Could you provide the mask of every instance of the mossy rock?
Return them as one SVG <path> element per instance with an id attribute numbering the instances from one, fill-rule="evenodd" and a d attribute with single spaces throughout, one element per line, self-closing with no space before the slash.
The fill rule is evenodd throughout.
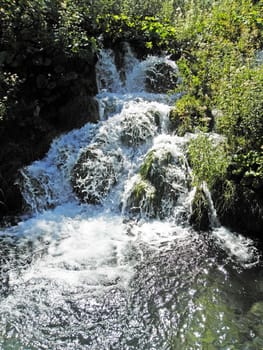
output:
<path id="1" fill-rule="evenodd" d="M 140 179 L 135 183 L 127 202 L 128 212 L 134 215 L 134 214 L 137 215 L 142 213 L 143 212 L 146 216 L 151 217 L 155 217 L 155 212 L 154 205 L 156 194 L 156 190 L 151 184 L 151 183 L 140 178 Z"/>
<path id="2" fill-rule="evenodd" d="M 166 93 L 170 90 L 171 90 L 175 89 L 178 83 L 178 71 L 173 67 L 169 64 L 165 62 L 159 62 L 161 63 L 157 63 L 150 69 L 146 71 L 145 86 L 146 91 L 152 93 Z"/>
<path id="3" fill-rule="evenodd" d="M 119 173 L 122 169 L 122 156 L 117 152 L 104 152 L 98 148 L 98 145 L 94 145 L 81 153 L 72 171 L 71 178 L 71 183 L 74 191 L 80 200 L 83 202 L 94 204 L 99 204 L 108 193 L 117 181 Z"/>
<path id="4" fill-rule="evenodd" d="M 168 198 L 173 201 L 177 200 L 180 194 L 180 191 L 177 191 L 175 184 L 180 184 L 187 187 L 187 182 L 186 177 L 182 176 L 185 170 L 184 167 L 184 160 L 179 157 L 175 158 L 170 151 L 164 151 L 166 150 L 159 151 L 151 150 L 147 155 L 143 163 L 140 168 L 139 172 L 142 178 L 150 182 L 156 189 L 157 194 L 157 198 Z M 179 168 L 181 171 L 177 171 Z"/>
<path id="5" fill-rule="evenodd" d="M 143 179 L 148 180 L 154 185 L 157 186 L 161 186 L 165 178 L 165 171 L 168 165 L 172 163 L 174 160 L 174 158 L 170 152 L 165 152 L 158 156 L 156 152 L 157 151 L 152 150 L 147 154 L 143 164 L 141 166 L 139 172 Z"/>
<path id="6" fill-rule="evenodd" d="M 185 177 L 181 162 L 180 160 L 175 159 L 171 152 L 163 150 L 151 150 L 146 156 L 144 161 L 139 170 L 139 180 L 134 185 L 127 203 L 128 209 L 129 212 L 142 213 L 150 217 L 157 217 L 162 219 L 171 216 L 183 189 L 187 190 L 187 181 Z M 138 208 L 135 210 L 131 210 L 131 208 Z"/>
<path id="7" fill-rule="evenodd" d="M 209 213 L 210 211 L 208 201 L 204 192 L 202 188 L 198 187 L 195 194 L 192 204 L 192 212 L 190 216 L 190 224 L 197 230 L 206 231 L 209 229 L 210 225 Z"/>
<path id="8" fill-rule="evenodd" d="M 141 115 L 136 114 L 132 115 L 130 114 L 124 117 L 121 123 L 121 140 L 124 145 L 129 146 L 137 146 L 144 143 L 153 138 L 156 132 L 158 126 L 160 122 L 160 114 L 153 110 L 154 111 L 149 111 L 145 114 Z"/>

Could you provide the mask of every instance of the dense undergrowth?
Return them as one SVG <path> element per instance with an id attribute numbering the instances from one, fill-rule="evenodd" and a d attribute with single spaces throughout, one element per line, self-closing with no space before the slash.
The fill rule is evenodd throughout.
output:
<path id="1" fill-rule="evenodd" d="M 167 51 L 177 62 L 183 79 L 179 90 L 184 92 L 171 113 L 170 117 L 173 129 L 181 136 L 186 132 L 201 132 L 189 147 L 189 158 L 193 168 L 195 185 L 206 181 L 217 199 L 216 204 L 223 218 L 233 214 L 233 209 L 239 200 L 244 207 L 248 197 L 262 207 L 263 195 L 263 50 L 263 1 L 249 0 L 163 0 L 120 0 L 76 0 L 0 0 L 0 107 L 1 161 L 0 178 L 0 191 L 1 213 L 7 213 L 16 208 L 8 198 L 8 188 L 12 187 L 13 176 L 6 178 L 6 174 L 15 173 L 20 166 L 42 155 L 47 146 L 41 146 L 41 141 L 47 134 L 54 137 L 54 130 L 62 131 L 65 124 L 70 128 L 74 123 L 63 120 L 63 105 L 69 101 L 78 106 L 79 96 L 96 95 L 94 68 L 98 48 L 106 45 L 117 48 L 122 41 L 129 41 L 140 56 Z M 218 148 L 211 145 L 208 137 L 203 132 L 216 131 L 225 137 L 224 142 Z M 70 105 L 73 115 L 79 112 Z M 208 165 L 212 165 L 212 172 Z"/>
<path id="2" fill-rule="evenodd" d="M 177 39 L 182 52 L 178 64 L 183 77 L 183 82 L 185 94 L 178 102 L 171 114 L 171 120 L 180 134 L 190 131 L 197 131 L 201 132 L 200 136 L 193 140 L 189 149 L 189 158 L 193 168 L 194 180 L 197 185 L 206 181 L 214 197 L 215 204 L 222 221 L 227 224 L 231 222 L 235 228 L 249 232 L 261 233 L 263 208 L 263 106 L 262 101 L 263 87 L 262 83 L 263 71 L 262 51 L 263 45 L 263 19 L 262 15 L 263 1 L 233 1 L 223 0 L 207 2 L 207 7 L 202 9 L 198 2 L 186 14 L 186 19 L 184 23 L 176 24 Z M 216 131 L 226 138 L 218 145 L 212 146 L 210 138 L 202 134 L 207 131 Z"/>

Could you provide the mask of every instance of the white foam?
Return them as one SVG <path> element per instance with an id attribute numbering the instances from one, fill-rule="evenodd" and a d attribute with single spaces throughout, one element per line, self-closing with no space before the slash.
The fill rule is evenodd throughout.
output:
<path id="1" fill-rule="evenodd" d="M 213 236 L 216 240 L 217 244 L 223 248 L 227 253 L 231 257 L 237 261 L 241 263 L 242 266 L 251 267 L 255 265 L 259 262 L 259 254 L 252 240 L 234 232 L 229 231 L 229 230 L 222 226 L 214 229 L 212 233 Z"/>
<path id="2" fill-rule="evenodd" d="M 54 140 L 48 153 L 43 160 L 35 162 L 22 170 L 24 179 L 23 194 L 26 201 L 31 208 L 33 216 L 10 229 L 8 233 L 35 240 L 36 248 L 39 237 L 48 243 L 48 252 L 45 258 L 41 259 L 22 276 L 25 281 L 31 278 L 45 278 L 79 284 L 101 285 L 120 280 L 129 280 L 135 263 L 139 262 L 135 259 L 127 260 L 127 253 L 133 243 L 138 247 L 142 241 L 160 250 L 163 242 L 189 237 L 186 219 L 182 214 L 188 213 L 193 192 L 189 189 L 188 182 L 189 169 L 185 153 L 185 145 L 193 135 L 182 137 L 168 134 L 169 114 L 173 97 L 162 94 L 145 93 L 143 81 L 147 70 L 155 64 L 164 62 L 177 71 L 177 65 L 166 57 L 150 57 L 140 62 L 137 58 L 131 59 L 132 52 L 127 48 L 126 67 L 126 84 L 121 80 L 115 65 L 113 54 L 110 50 L 103 50 L 97 66 L 98 85 L 100 92 L 97 97 L 101 107 L 102 121 L 96 125 L 87 124 L 82 128 L 68 133 Z M 168 151 L 174 158 L 173 163 L 168 165 L 165 174 L 171 187 L 180 193 L 177 203 L 169 199 L 160 203 L 171 216 L 165 222 L 155 221 L 136 224 L 133 221 L 131 230 L 122 223 L 128 197 L 135 183 L 140 180 L 138 171 L 149 151 L 153 151 L 160 160 Z M 99 150 L 101 157 L 107 159 L 114 156 L 113 166 L 116 170 L 114 183 L 110 183 L 109 192 L 101 201 L 100 205 L 80 204 L 72 191 L 71 180 L 71 172 L 80 154 L 91 146 Z M 243 262 L 251 259 L 254 251 L 241 236 L 234 236 L 220 226 L 213 231 L 219 244 Z M 102 167 L 97 169 L 98 181 L 102 181 L 106 171 Z M 131 138 L 131 145 L 125 143 L 122 138 L 123 132 Z M 124 208 L 120 214 L 121 202 Z M 159 122 L 153 119 L 158 115 Z"/>

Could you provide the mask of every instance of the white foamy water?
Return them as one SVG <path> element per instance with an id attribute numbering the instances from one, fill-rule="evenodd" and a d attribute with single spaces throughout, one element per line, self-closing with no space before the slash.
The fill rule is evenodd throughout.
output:
<path id="1" fill-rule="evenodd" d="M 178 96 L 145 91 L 145 80 L 150 70 L 151 77 L 164 74 L 155 70 L 164 63 L 178 74 L 177 65 L 166 57 L 150 57 L 140 62 L 127 45 L 123 68 L 125 79 L 121 78 L 114 61 L 114 52 L 102 49 L 97 66 L 97 78 L 99 93 L 96 97 L 100 105 L 101 119 L 97 125 L 88 124 L 78 130 L 74 130 L 54 140 L 46 157 L 21 170 L 20 184 L 28 210 L 28 217 L 17 225 L 1 232 L 3 250 L 5 254 L 2 272 L 9 277 L 0 304 L 0 349 L 78 349 L 118 349 L 161 350 L 170 349 L 175 337 L 181 349 L 201 349 L 197 335 L 196 346 L 187 348 L 187 336 L 184 332 L 192 327 L 191 321 L 201 302 L 199 295 L 215 274 L 216 283 L 224 289 L 230 278 L 225 272 L 225 266 L 230 262 L 241 267 L 251 267 L 258 262 L 257 252 L 252 241 L 230 232 L 218 223 L 209 191 L 205 189 L 211 208 L 211 216 L 217 224 L 208 234 L 202 235 L 192 230 L 188 222 L 194 190 L 191 186 L 191 171 L 187 162 L 186 151 L 188 141 L 193 135 L 181 137 L 169 133 L 169 111 Z M 224 323 L 221 319 L 220 331 L 223 335 Z"/>

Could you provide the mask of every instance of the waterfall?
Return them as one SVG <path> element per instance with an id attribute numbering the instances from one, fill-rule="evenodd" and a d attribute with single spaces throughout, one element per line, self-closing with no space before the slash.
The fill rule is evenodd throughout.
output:
<path id="1" fill-rule="evenodd" d="M 213 223 L 211 231 L 204 235 L 194 231 L 189 224 L 193 192 L 190 168 L 187 159 L 187 146 L 192 135 L 178 136 L 170 132 L 169 113 L 179 95 L 171 92 L 181 82 L 178 67 L 169 57 L 150 56 L 143 60 L 136 58 L 130 47 L 125 45 L 122 73 L 116 68 L 114 52 L 110 49 L 101 50 L 96 69 L 99 92 L 96 97 L 100 107 L 100 121 L 95 125 L 89 124 L 55 139 L 45 157 L 22 169 L 18 180 L 27 208 L 27 216 L 16 226 L 0 231 L 0 248 L 3 253 L 0 282 L 5 288 L 0 303 L 0 349 L 54 349 L 58 350 L 83 349 L 153 350 L 180 349 L 203 349 L 202 335 L 206 326 L 206 313 L 200 314 L 205 306 L 201 296 L 205 287 L 212 293 L 206 296 L 213 306 L 213 297 L 221 303 L 215 313 L 217 328 L 215 342 L 217 349 L 239 344 L 238 331 L 233 335 L 226 334 L 225 317 L 233 325 L 237 322 L 233 294 L 226 298 L 225 290 L 234 277 L 237 288 L 242 288 L 239 273 L 258 264 L 258 253 L 252 241 L 229 231 L 218 223 L 210 194 L 205 184 L 203 188 L 209 201 Z M 251 338 L 250 328 L 246 334 L 245 320 L 241 331 Z M 230 265 L 235 272 L 227 273 Z"/>
<path id="2" fill-rule="evenodd" d="M 206 197 L 208 204 L 209 208 L 210 220 L 211 227 L 214 228 L 220 227 L 220 224 L 214 204 L 212 199 L 211 194 L 209 190 L 206 182 L 201 183 L 201 187 Z"/>

